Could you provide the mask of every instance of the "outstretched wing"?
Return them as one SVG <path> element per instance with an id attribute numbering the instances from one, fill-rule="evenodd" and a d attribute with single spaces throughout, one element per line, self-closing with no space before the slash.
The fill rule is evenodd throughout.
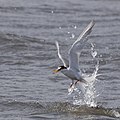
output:
<path id="1" fill-rule="evenodd" d="M 95 23 L 93 22 L 95 21 L 91 21 L 81 34 L 80 34 L 78 38 L 73 44 L 69 51 L 69 66 L 70 68 L 75 70 L 78 71 L 79 71 L 79 58 L 82 48 L 83 50 L 84 45 L 88 39 L 87 40 L 87 35 L 89 35 L 90 34 Z"/>
<path id="2" fill-rule="evenodd" d="M 62 62 L 65 67 L 67 67 L 68 66 L 63 58 L 60 53 L 59 44 L 56 40 L 55 44 L 56 43 L 57 50 L 58 54 L 58 56 Z"/>

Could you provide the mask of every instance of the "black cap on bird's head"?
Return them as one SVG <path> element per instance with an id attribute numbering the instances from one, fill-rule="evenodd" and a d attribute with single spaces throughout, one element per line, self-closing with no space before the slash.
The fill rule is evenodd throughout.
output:
<path id="1" fill-rule="evenodd" d="M 64 66 L 60 66 L 55 70 L 52 71 L 55 73 L 56 73 L 64 69 L 66 69 L 68 68 Z"/>

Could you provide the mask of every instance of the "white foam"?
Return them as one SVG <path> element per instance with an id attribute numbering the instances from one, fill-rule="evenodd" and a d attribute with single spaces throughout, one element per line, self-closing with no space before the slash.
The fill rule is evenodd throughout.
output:
<path id="1" fill-rule="evenodd" d="M 115 117 L 120 118 L 120 113 L 114 110 L 113 109 L 112 113 Z"/>
<path id="2" fill-rule="evenodd" d="M 73 104 L 80 105 L 86 105 L 92 107 L 96 107 L 97 105 L 96 101 L 96 97 L 98 97 L 98 94 L 97 96 L 95 86 L 96 78 L 98 74 L 97 75 L 99 68 L 99 62 L 98 60 L 95 66 L 95 69 L 91 75 L 88 75 L 84 73 L 82 76 L 83 76 L 83 77 L 87 82 L 87 84 L 83 83 L 78 83 L 77 86 L 72 86 L 74 87 L 68 90 L 69 94 L 75 93 L 78 95 L 74 95 L 73 98 Z M 94 50 L 94 46 L 95 45 L 91 44 L 92 45 L 91 50 L 95 52 L 94 53 L 96 53 L 96 54 L 93 54 L 93 52 L 91 52 L 91 54 L 94 60 L 97 54 L 97 52 Z"/>

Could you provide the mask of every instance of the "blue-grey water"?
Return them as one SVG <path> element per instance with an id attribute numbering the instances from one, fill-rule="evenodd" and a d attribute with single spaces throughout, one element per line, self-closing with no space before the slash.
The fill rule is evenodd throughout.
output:
<path id="1" fill-rule="evenodd" d="M 0 119 L 3 120 L 75 120 L 97 120 L 110 119 L 108 120 L 118 119 L 120 110 L 120 0 L 0 0 Z M 80 64 L 82 70 L 89 74 L 93 71 L 96 61 L 91 56 L 90 52 L 91 46 L 90 44 L 93 43 L 95 47 L 94 48 L 97 52 L 96 58 L 99 62 L 99 67 L 97 80 L 95 85 L 96 93 L 100 95 L 96 97 L 97 107 L 89 107 L 86 105 L 74 105 L 72 95 L 68 96 L 68 88 L 71 82 L 69 79 L 61 74 L 53 74 L 53 70 L 59 65 L 60 65 L 55 45 L 55 40 L 59 41 L 62 54 L 66 56 L 67 51 L 72 43 L 76 40 L 78 36 L 91 20 L 95 20 L 96 23 L 90 36 L 89 41 L 86 45 L 81 55 Z"/>

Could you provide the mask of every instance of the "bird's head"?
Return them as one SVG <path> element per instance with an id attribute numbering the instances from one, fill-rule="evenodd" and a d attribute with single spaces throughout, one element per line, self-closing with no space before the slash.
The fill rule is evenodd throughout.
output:
<path id="1" fill-rule="evenodd" d="M 64 66 L 60 66 L 55 70 L 52 71 L 55 73 L 56 73 L 64 69 L 66 69 L 68 68 Z"/>

